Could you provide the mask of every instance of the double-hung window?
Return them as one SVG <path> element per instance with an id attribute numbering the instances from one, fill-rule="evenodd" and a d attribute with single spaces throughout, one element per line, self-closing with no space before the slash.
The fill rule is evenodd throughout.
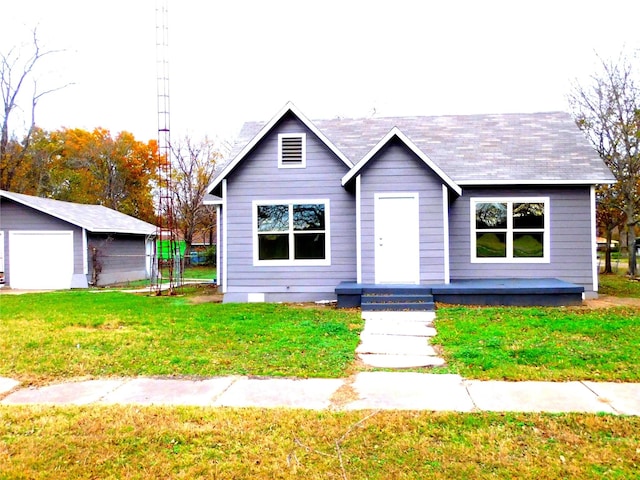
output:
<path id="1" fill-rule="evenodd" d="M 548 263 L 550 247 L 549 222 L 549 197 L 528 197 L 524 198 L 471 198 L 471 261 L 475 263 Z"/>
<path id="2" fill-rule="evenodd" d="M 329 216 L 329 200 L 317 200 L 285 201 L 253 201 L 254 265 L 330 265 Z"/>

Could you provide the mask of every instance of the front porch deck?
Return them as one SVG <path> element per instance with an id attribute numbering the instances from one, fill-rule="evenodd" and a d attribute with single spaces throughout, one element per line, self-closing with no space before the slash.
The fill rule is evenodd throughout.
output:
<path id="1" fill-rule="evenodd" d="M 584 287 L 554 278 L 538 278 L 536 279 L 487 279 L 453 280 L 448 284 L 418 285 L 395 285 L 361 284 L 354 282 L 343 282 L 336 287 L 337 303 L 338 308 L 365 307 L 362 299 L 363 295 L 368 296 L 387 298 L 393 294 L 404 296 L 414 293 L 418 295 L 431 295 L 435 303 L 475 305 L 536 306 L 558 306 L 581 305 Z"/>

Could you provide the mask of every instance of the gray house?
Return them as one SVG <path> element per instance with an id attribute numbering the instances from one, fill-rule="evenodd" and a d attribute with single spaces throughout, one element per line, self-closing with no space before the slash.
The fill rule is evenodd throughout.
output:
<path id="1" fill-rule="evenodd" d="M 615 182 L 612 175 L 566 112 L 424 117 L 309 120 L 290 102 L 267 123 L 246 123 L 228 160 L 210 186 L 206 203 L 218 206 L 218 278 L 226 301 L 304 301 L 343 298 L 350 304 L 360 304 L 361 296 L 377 287 L 380 293 L 424 291 L 439 300 L 472 303 L 510 303 L 511 293 L 536 294 L 543 292 L 570 293 L 574 300 L 598 295 L 594 185 Z M 545 303 L 528 298 L 519 303 Z"/>
<path id="2" fill-rule="evenodd" d="M 119 282 L 149 278 L 151 269 L 151 257 L 156 231 L 155 226 L 103 206 L 72 203 L 19 194 L 0 190 L 0 267 L 4 275 L 5 285 L 17 289 L 55 289 L 86 288 L 89 284 L 104 285 Z"/>

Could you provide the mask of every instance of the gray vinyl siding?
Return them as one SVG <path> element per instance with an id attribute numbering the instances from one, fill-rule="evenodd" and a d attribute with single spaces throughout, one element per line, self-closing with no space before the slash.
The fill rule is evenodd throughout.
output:
<path id="1" fill-rule="evenodd" d="M 362 283 L 375 283 L 374 198 L 376 193 L 397 192 L 417 192 L 419 196 L 420 270 L 420 280 L 421 284 L 444 283 L 444 241 L 442 180 L 421 160 L 400 142 L 392 142 L 371 159 L 361 174 L 361 221 Z"/>
<path id="2" fill-rule="evenodd" d="M 589 187 L 559 187 L 473 188 L 464 188 L 464 195 L 453 202 L 450 208 L 450 237 L 451 279 L 516 278 L 556 278 L 583 286 L 586 292 L 593 292 L 593 266 L 590 193 Z M 471 263 L 470 199 L 476 197 L 524 197 L 542 196 L 550 198 L 550 263 L 514 263 L 510 264 L 492 263 Z"/>
<path id="3" fill-rule="evenodd" d="M 1 210 L 0 221 L 0 229 L 4 232 L 5 244 L 5 283 L 10 286 L 11 278 L 9 256 L 10 248 L 8 231 L 73 231 L 74 271 L 74 275 L 83 273 L 83 254 L 82 229 L 74 225 L 60 219 L 25 206 L 3 197 L 0 201 Z M 50 253 L 55 256 L 55 251 Z"/>
<path id="4" fill-rule="evenodd" d="M 335 299 L 335 287 L 342 281 L 356 279 L 355 197 L 341 186 L 341 178 L 348 170 L 347 166 L 340 160 L 303 124 L 292 116 L 285 116 L 227 178 L 226 212 L 227 216 L 227 294 L 224 301 L 246 301 L 246 293 L 264 293 L 267 301 L 318 299 Z M 329 199 L 329 211 L 331 264 L 327 266 L 253 266 L 253 253 L 252 202 L 257 200 L 281 200 Z M 306 133 L 306 168 L 278 168 L 278 133 Z"/>
<path id="5" fill-rule="evenodd" d="M 97 286 L 144 279 L 148 277 L 146 269 L 147 255 L 144 235 L 106 234 L 88 234 L 87 238 L 88 252 L 88 269 L 87 280 L 91 282 L 94 265 L 92 252 L 93 248 L 97 248 L 97 260 L 100 264 L 101 270 L 98 275 Z"/>

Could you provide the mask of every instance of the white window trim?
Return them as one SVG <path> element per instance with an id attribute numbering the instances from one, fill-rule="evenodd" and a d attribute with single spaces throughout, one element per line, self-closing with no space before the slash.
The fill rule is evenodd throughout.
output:
<path id="1" fill-rule="evenodd" d="M 550 263 L 550 197 L 517 197 L 506 196 L 502 197 L 474 197 L 470 199 L 470 255 L 471 263 L 514 264 L 532 264 Z M 511 212 L 513 203 L 544 203 L 543 251 L 543 257 L 531 258 L 517 258 L 513 257 L 513 243 L 512 239 L 513 227 L 513 217 L 509 214 L 507 217 L 507 243 L 506 247 L 507 253 L 507 257 L 503 258 L 499 257 L 476 257 L 476 205 L 479 203 L 505 203 L 510 204 L 507 211 Z"/>
<path id="2" fill-rule="evenodd" d="M 327 266 L 331 265 L 330 203 L 330 199 L 304 199 L 252 200 L 252 231 L 253 253 L 253 266 Z M 290 259 L 286 260 L 259 260 L 259 248 L 257 222 L 257 207 L 267 205 L 292 205 L 294 204 L 323 204 L 325 207 L 325 258 L 316 260 L 297 260 L 293 258 L 294 253 L 294 249 L 290 247 Z M 290 246 L 293 245 L 293 231 L 289 229 L 289 238 Z M 291 215 L 289 220 L 292 221 Z"/>
<path id="3" fill-rule="evenodd" d="M 289 168 L 306 168 L 306 133 L 282 133 L 278 135 L 278 168 L 288 169 Z M 301 138 L 302 142 L 302 158 L 300 163 L 283 163 L 282 158 L 282 138 Z"/>

